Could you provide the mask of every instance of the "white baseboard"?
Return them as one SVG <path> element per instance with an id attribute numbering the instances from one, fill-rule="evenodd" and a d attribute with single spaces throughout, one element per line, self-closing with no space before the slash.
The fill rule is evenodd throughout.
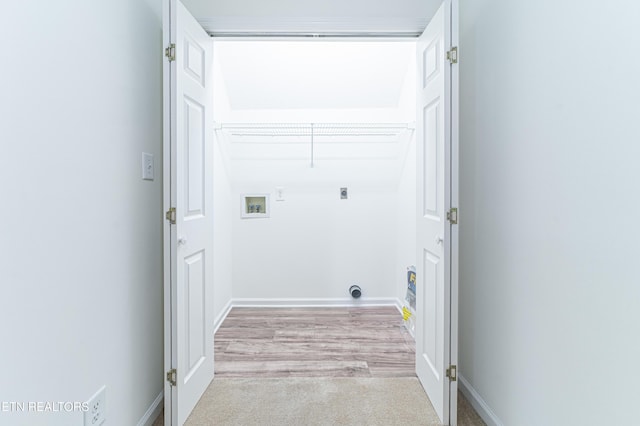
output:
<path id="1" fill-rule="evenodd" d="M 501 421 L 479 394 L 464 377 L 459 374 L 458 376 L 459 384 L 459 389 L 469 401 L 472 406 L 488 426 L 504 426 Z"/>
<path id="2" fill-rule="evenodd" d="M 229 300 L 227 304 L 225 306 L 220 314 L 215 318 L 214 323 L 214 329 L 213 333 L 217 332 L 219 328 L 229 313 L 233 306 L 232 300 Z"/>
<path id="3" fill-rule="evenodd" d="M 407 302 L 399 298 L 395 298 L 395 305 L 398 310 L 400 314 L 403 314 L 403 307 L 407 306 Z M 415 331 L 409 327 L 407 323 L 405 321 L 405 327 L 406 329 L 414 340 L 415 340 Z"/>
<path id="4" fill-rule="evenodd" d="M 348 298 L 285 298 L 281 299 L 269 298 L 237 298 L 232 300 L 232 307 L 327 307 L 331 306 L 340 307 L 369 306 L 397 306 L 397 298 L 367 298 L 363 297 L 358 299 Z"/>
<path id="5" fill-rule="evenodd" d="M 163 399 L 164 391 L 161 391 L 159 395 L 156 398 L 143 416 L 138 423 L 137 426 L 152 426 L 153 423 L 160 414 L 162 410 L 164 398 Z"/>
<path id="6" fill-rule="evenodd" d="M 404 302 L 399 298 L 395 298 L 394 300 L 394 304 L 400 313 L 402 313 L 402 309 L 404 305 L 405 306 Z"/>

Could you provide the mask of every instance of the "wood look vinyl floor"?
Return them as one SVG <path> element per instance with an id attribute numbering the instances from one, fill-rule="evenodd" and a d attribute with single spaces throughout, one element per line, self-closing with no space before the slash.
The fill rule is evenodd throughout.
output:
<path id="1" fill-rule="evenodd" d="M 253 308 L 237 307 L 232 309 L 215 335 L 215 377 L 415 377 L 415 343 L 404 326 L 401 315 L 394 306 L 379 307 L 268 308 Z"/>

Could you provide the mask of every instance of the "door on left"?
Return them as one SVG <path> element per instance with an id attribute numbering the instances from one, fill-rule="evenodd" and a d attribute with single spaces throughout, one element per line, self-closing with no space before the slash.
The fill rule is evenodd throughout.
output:
<path id="1" fill-rule="evenodd" d="M 213 44 L 209 36 L 179 0 L 165 0 L 164 19 L 164 39 L 166 47 L 164 69 L 164 205 L 167 216 L 164 227 L 165 299 L 165 364 L 167 375 L 165 386 L 165 425 L 182 425 L 214 377 L 213 317 L 213 179 L 212 66 Z"/>

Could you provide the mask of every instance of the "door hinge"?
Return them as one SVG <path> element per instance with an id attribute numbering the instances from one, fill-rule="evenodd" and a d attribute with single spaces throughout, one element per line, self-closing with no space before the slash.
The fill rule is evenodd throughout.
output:
<path id="1" fill-rule="evenodd" d="M 165 49 L 165 56 L 168 58 L 169 62 L 175 61 L 175 45 L 176 44 L 172 43 Z"/>
<path id="2" fill-rule="evenodd" d="M 170 370 L 166 373 L 166 376 L 167 380 L 170 384 L 170 385 L 175 387 L 177 382 L 177 372 L 175 368 Z"/>
<path id="3" fill-rule="evenodd" d="M 176 224 L 176 209 L 175 207 L 171 207 L 166 213 L 165 217 L 170 223 L 171 224 Z"/>
<path id="4" fill-rule="evenodd" d="M 446 378 L 447 376 L 450 380 L 451 381 L 456 381 L 457 379 L 457 366 L 455 365 L 450 365 L 446 370 Z"/>
<path id="5" fill-rule="evenodd" d="M 448 61 L 452 64 L 454 64 L 458 63 L 458 56 L 457 47 L 453 47 L 448 51 L 446 53 L 446 57 Z"/>
<path id="6" fill-rule="evenodd" d="M 458 222 L 458 209 L 456 208 L 452 208 L 447 212 L 446 216 L 447 220 L 452 224 L 457 224 Z"/>

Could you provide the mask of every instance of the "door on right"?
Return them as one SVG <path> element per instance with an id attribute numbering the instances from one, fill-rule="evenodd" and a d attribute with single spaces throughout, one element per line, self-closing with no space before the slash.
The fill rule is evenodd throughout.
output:
<path id="1" fill-rule="evenodd" d="M 455 425 L 457 421 L 457 271 L 457 229 L 457 210 L 454 204 L 457 200 L 457 105 L 453 102 L 457 89 L 457 50 L 452 50 L 453 28 L 457 28 L 452 21 L 452 0 L 445 0 L 417 41 L 417 114 L 416 122 L 417 184 L 417 275 L 416 373 L 442 423 Z"/>

